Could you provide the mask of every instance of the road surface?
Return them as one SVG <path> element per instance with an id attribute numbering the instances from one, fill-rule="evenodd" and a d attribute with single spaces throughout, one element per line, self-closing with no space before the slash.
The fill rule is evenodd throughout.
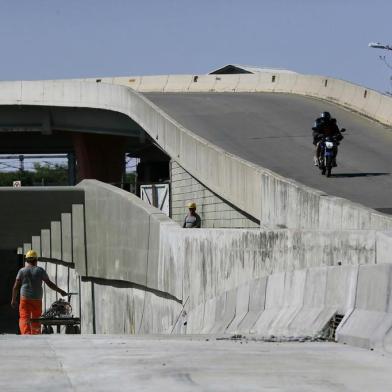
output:
<path id="1" fill-rule="evenodd" d="M 279 93 L 145 93 L 144 95 L 181 124 L 203 138 L 242 158 L 331 195 L 339 196 L 392 215 L 392 129 L 331 103 L 316 99 L 296 95 Z M 314 148 L 312 144 L 311 128 L 315 119 L 323 111 L 330 111 L 333 117 L 337 118 L 339 126 L 348 129 L 339 151 L 338 166 L 333 172 L 333 177 L 329 179 L 321 175 L 319 169 L 313 166 Z"/>
<path id="2" fill-rule="evenodd" d="M 29 336 L 1 335 L 0 340 L 0 391 L 18 391 L 63 392 L 67 391 L 96 392 L 125 391 L 210 392 L 236 391 L 247 392 L 271 391 L 312 392 L 324 391 L 339 392 L 383 392 L 392 390 L 392 357 L 378 353 L 333 343 L 269 343 L 250 341 L 219 341 L 212 337 L 148 337 L 96 335 L 55 335 Z"/>

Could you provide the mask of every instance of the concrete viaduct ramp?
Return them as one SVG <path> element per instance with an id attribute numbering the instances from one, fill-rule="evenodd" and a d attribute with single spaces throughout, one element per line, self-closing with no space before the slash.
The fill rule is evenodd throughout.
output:
<path id="1" fill-rule="evenodd" d="M 60 106 L 101 109 L 123 113 L 143 128 L 170 157 L 208 189 L 235 207 L 261 222 L 266 227 L 310 229 L 389 229 L 392 225 L 390 217 L 381 213 L 390 211 L 390 159 L 388 152 L 392 143 L 389 130 L 372 121 L 342 109 L 344 107 L 359 112 L 388 126 L 392 125 L 392 99 L 346 82 L 315 76 L 265 72 L 254 75 L 207 75 L 196 77 L 186 75 L 75 80 L 69 81 L 2 82 L 0 87 L 0 105 Z M 312 147 L 309 128 L 314 118 L 322 109 L 329 109 L 349 131 L 341 152 L 341 165 L 337 177 L 328 180 L 322 177 L 312 165 Z M 325 101 L 337 102 L 341 107 L 333 107 Z M 161 95 L 146 94 L 148 98 L 140 93 L 176 93 Z"/>
<path id="2" fill-rule="evenodd" d="M 342 197 L 380 211 L 392 214 L 392 129 L 335 104 L 317 99 L 290 94 L 276 93 L 200 93 L 144 93 L 146 97 L 186 128 L 226 151 L 257 165 L 267 168 L 281 175 L 334 196 Z M 321 176 L 320 171 L 313 166 L 314 148 L 312 144 L 311 129 L 315 118 L 321 111 L 329 111 L 337 118 L 339 126 L 347 128 L 338 161 L 339 165 L 331 179 Z"/>
<path id="3" fill-rule="evenodd" d="M 220 229 L 183 230 L 161 213 L 130 194 L 95 181 L 87 181 L 78 185 L 86 192 L 84 205 L 78 204 L 77 213 L 54 218 L 49 228 L 32 233 L 31 242 L 23 243 L 24 250 L 41 243 L 41 253 L 58 282 L 80 282 L 81 299 L 80 306 L 85 332 L 113 333 L 118 328 L 123 332 L 168 333 L 185 325 L 179 317 L 186 305 L 187 331 L 215 333 L 226 330 L 233 320 L 247 330 L 256 326 L 256 332 L 268 335 L 272 331 L 289 336 L 298 326 L 309 325 L 314 331 L 334 314 L 341 316 L 344 324 L 337 332 L 338 341 L 391 351 L 391 264 L 391 236 L 392 218 L 374 210 L 305 185 L 275 172 L 286 168 L 296 154 L 291 152 L 302 146 L 298 167 L 315 171 L 311 166 L 312 150 L 308 126 L 324 104 L 313 98 L 321 98 L 338 103 L 391 126 L 392 99 L 347 83 L 297 75 L 269 75 L 245 77 L 240 91 L 240 79 L 219 77 L 220 87 L 216 86 L 218 79 L 213 76 L 151 79 L 120 81 L 61 81 L 0 83 L 0 105 L 64 106 L 103 109 L 125 114 L 146 131 L 167 154 L 191 175 L 224 199 L 261 221 L 269 229 L 230 230 Z M 279 132 L 281 140 L 295 139 L 294 146 L 289 140 L 286 145 L 286 162 L 267 162 L 281 144 L 250 149 L 252 122 L 270 118 L 264 132 L 267 136 Z M 330 108 L 343 126 L 365 135 L 374 131 L 378 145 L 387 143 L 388 133 L 371 121 L 337 108 Z M 231 122 L 230 135 L 238 129 L 232 113 L 237 105 L 229 99 L 243 101 L 241 123 L 249 120 L 242 147 L 254 152 L 252 157 L 232 148 L 240 142 L 216 132 Z M 157 106 L 141 93 L 176 92 L 182 102 L 175 105 L 177 114 L 162 102 Z M 387 167 L 370 169 L 346 167 L 344 150 L 340 169 L 352 173 L 389 173 Z M 194 98 L 207 101 L 191 116 L 181 116 L 185 103 Z M 80 255 L 72 250 L 72 266 L 61 253 L 82 238 L 84 243 L 79 243 Z M 295 138 L 287 129 L 288 119 L 275 108 L 285 105 L 293 119 Z M 369 151 L 357 136 L 351 144 L 359 143 L 358 151 Z M 350 267 L 343 282 L 338 279 L 346 265 Z M 384 174 L 362 177 L 374 180 L 389 177 Z M 117 304 L 109 318 L 106 312 L 112 302 Z M 390 208 L 380 201 L 370 207 Z M 193 95 L 196 82 L 200 88 L 197 96 Z M 200 126 L 198 117 L 204 118 L 206 125 Z M 266 93 L 295 93 L 290 96 Z M 265 301 L 260 301 L 260 292 L 265 294 Z M 342 179 L 332 178 L 328 185 Z M 79 232 L 70 223 L 78 223 Z M 130 89 L 132 83 L 138 83 L 138 87 Z M 132 221 L 139 222 L 138 226 L 131 226 Z M 63 237 L 60 228 L 68 234 Z"/>

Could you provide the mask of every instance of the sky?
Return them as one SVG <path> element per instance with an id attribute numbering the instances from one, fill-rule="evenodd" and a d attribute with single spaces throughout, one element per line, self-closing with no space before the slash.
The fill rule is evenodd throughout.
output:
<path id="1" fill-rule="evenodd" d="M 392 52 L 368 48 L 368 42 L 375 41 L 392 44 L 391 18 L 392 12 L 392 0 L 386 0 L 160 0 L 0 0 L 0 80 L 24 80 L 110 76 L 129 76 L 159 74 L 201 74 L 230 63 L 284 68 L 307 74 L 317 74 L 347 80 L 383 92 L 392 90 L 390 79 L 392 71 L 379 59 L 379 55 L 387 55 L 392 64 Z"/>

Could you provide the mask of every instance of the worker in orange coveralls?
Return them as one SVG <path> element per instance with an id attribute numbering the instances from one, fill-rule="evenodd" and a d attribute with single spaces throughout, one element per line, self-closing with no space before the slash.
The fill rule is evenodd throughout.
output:
<path id="1" fill-rule="evenodd" d="M 42 282 L 46 282 L 47 286 L 64 296 L 68 294 L 50 280 L 45 270 L 37 265 L 38 257 L 37 253 L 33 250 L 29 250 L 25 255 L 26 263 L 25 267 L 19 270 L 13 288 L 11 306 L 15 308 L 17 305 L 17 297 L 20 290 L 19 317 L 19 326 L 22 335 L 28 334 L 35 335 L 41 333 L 41 327 L 39 322 L 30 322 L 30 318 L 39 318 L 42 313 L 42 297 L 43 293 L 42 286 Z"/>

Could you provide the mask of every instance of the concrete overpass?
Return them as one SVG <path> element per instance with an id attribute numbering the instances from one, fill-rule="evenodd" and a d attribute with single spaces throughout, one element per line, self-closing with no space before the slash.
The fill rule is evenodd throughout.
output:
<path id="1" fill-rule="evenodd" d="M 144 95 L 178 122 L 194 133 L 226 151 L 254 164 L 271 170 L 287 178 L 291 178 L 310 187 L 321 190 L 327 194 L 342 197 L 380 211 L 392 213 L 392 178 L 391 174 L 392 162 L 392 128 L 386 126 L 336 104 L 292 94 L 250 93 L 212 93 L 145 93 Z M 338 120 L 339 125 L 348 129 L 340 149 L 339 166 L 334 172 L 334 179 L 330 181 L 320 175 L 319 171 L 312 166 L 313 149 L 311 131 L 315 117 L 323 111 L 330 111 Z"/>
<path id="2" fill-rule="evenodd" d="M 37 248 L 48 271 L 71 289 L 79 286 L 81 297 L 79 310 L 83 316 L 83 332 L 114 333 L 215 333 L 238 332 L 263 336 L 317 336 L 330 327 L 330 321 L 339 315 L 338 341 L 391 352 L 391 292 L 391 218 L 373 208 L 389 212 L 389 199 L 372 192 L 372 187 L 380 187 L 380 194 L 389 190 L 388 132 L 374 121 L 389 127 L 392 123 L 390 98 L 364 88 L 328 78 L 276 72 L 261 72 L 257 74 L 138 77 L 87 80 L 2 83 L 0 87 L 0 105 L 21 105 L 43 107 L 74 107 L 122 113 L 139 126 L 172 159 L 172 175 L 178 175 L 193 188 L 187 193 L 176 192 L 177 208 L 182 210 L 186 199 L 201 199 L 206 217 L 220 212 L 207 209 L 207 198 L 230 207 L 222 213 L 243 215 L 243 229 L 208 229 L 185 231 L 159 211 L 146 205 L 135 197 L 101 182 L 85 180 L 75 188 L 83 192 L 85 198 L 66 211 L 58 210 L 42 228 L 42 221 L 31 231 L 31 237 L 18 238 L 21 248 Z M 337 186 L 338 177 L 329 180 L 310 174 L 312 153 L 309 124 L 320 109 L 332 104 L 341 106 L 330 109 L 349 130 L 346 146 L 342 149 L 341 168 L 348 177 L 344 181 L 361 182 L 364 187 L 357 192 Z M 288 136 L 287 123 L 293 123 L 294 141 L 286 142 L 290 152 L 284 153 L 285 140 L 281 138 L 278 146 L 265 143 L 258 148 L 253 147 L 258 134 Z M 229 137 L 238 127 L 231 113 L 233 107 L 245 109 L 249 106 L 248 115 L 240 115 L 248 138 Z M 353 157 L 361 154 L 373 168 L 365 169 Z M 381 149 L 379 154 L 372 153 L 367 147 L 369 140 Z M 282 119 L 279 107 L 285 105 L 291 119 Z M 263 119 L 263 132 L 254 132 L 254 124 Z M 189 115 L 189 105 L 199 107 L 199 113 Z M 46 302 L 54 299 L 47 293 Z M 359 137 L 351 137 L 355 129 Z M 362 113 L 346 112 L 342 108 Z M 347 164 L 344 156 L 352 158 Z M 117 305 L 108 313 L 111 304 Z"/>

